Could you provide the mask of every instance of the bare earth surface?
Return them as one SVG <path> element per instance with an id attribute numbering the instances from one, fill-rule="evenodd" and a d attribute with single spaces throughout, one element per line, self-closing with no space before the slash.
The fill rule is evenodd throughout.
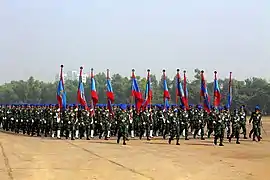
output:
<path id="1" fill-rule="evenodd" d="M 262 132 L 263 138 L 262 142 L 252 142 L 250 139 L 246 140 L 242 140 L 240 145 L 235 144 L 235 141 L 228 143 L 226 139 L 224 147 L 213 146 L 212 139 L 204 141 L 192 139 L 188 141 L 182 140 L 180 146 L 173 145 L 168 145 L 166 140 L 152 140 L 150 143 L 145 140 L 130 140 L 126 146 L 116 144 L 114 140 L 105 141 L 103 140 L 79 140 L 75 141 L 67 140 L 56 140 L 33 137 L 27 137 L 4 133 L 0 132 L 0 155 L 0 180 L 82 180 L 86 179 L 109 180 L 128 180 L 135 179 L 142 180 L 146 179 L 167 180 L 238 180 L 246 179 L 249 180 L 270 180 L 270 119 L 264 119 L 264 128 L 269 136 Z"/>

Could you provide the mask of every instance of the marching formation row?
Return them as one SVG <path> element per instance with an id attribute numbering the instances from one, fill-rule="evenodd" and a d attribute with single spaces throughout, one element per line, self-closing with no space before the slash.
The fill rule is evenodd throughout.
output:
<path id="1" fill-rule="evenodd" d="M 70 106 L 62 111 L 56 106 L 49 105 L 45 106 L 41 105 L 33 106 L 16 105 L 16 106 L 5 105 L 0 107 L 0 125 L 3 130 L 26 134 L 33 136 L 40 136 L 73 139 L 71 140 L 85 138 L 88 140 L 97 136 L 107 140 L 112 136 L 117 136 L 117 144 L 122 137 L 124 146 L 129 138 L 139 137 L 141 140 L 145 135 L 148 141 L 155 136 L 161 136 L 165 139 L 169 137 L 168 141 L 169 145 L 176 138 L 176 145 L 180 145 L 180 136 L 184 136 L 187 141 L 192 134 L 195 139 L 197 135 L 202 140 L 209 138 L 214 134 L 214 143 L 216 146 L 219 140 L 219 146 L 223 146 L 224 134 L 230 143 L 232 138 L 236 138 L 236 143 L 240 144 L 239 138 L 241 129 L 246 140 L 246 122 L 247 118 L 244 106 L 231 112 L 226 107 L 222 108 L 212 108 L 210 113 L 204 110 L 200 105 L 194 106 L 190 106 L 188 109 L 174 106 L 167 110 L 159 105 L 155 106 L 151 106 L 137 112 L 135 107 L 126 105 L 114 106 L 111 111 L 105 107 L 98 107 L 88 110 L 83 108 L 83 106 Z M 261 129 L 262 115 L 257 105 L 249 120 L 253 127 L 249 134 L 250 139 L 252 135 L 253 141 L 261 141 Z"/>

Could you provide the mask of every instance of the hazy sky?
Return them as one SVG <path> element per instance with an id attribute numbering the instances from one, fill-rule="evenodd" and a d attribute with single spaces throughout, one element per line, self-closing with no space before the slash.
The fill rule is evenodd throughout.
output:
<path id="1" fill-rule="evenodd" d="M 206 70 L 207 79 L 212 79 L 212 71 L 217 70 L 223 78 L 231 71 L 235 77 L 241 79 L 252 76 L 259 76 L 270 79 L 269 69 L 270 65 L 270 0 L 264 0 L 124 0 L 0 0 L 0 73 L 0 83 L 27 78 L 32 75 L 42 80 L 53 80 L 61 64 L 65 64 L 65 70 L 77 70 L 82 64 L 87 72 L 93 67 L 96 72 L 104 71 L 109 67 L 112 73 L 119 73 L 123 75 L 130 75 L 131 69 L 135 67 L 137 75 L 145 76 L 147 67 L 154 73 L 159 75 L 164 67 L 167 71 L 168 75 L 172 76 L 176 73 L 176 68 L 185 69 L 193 76 L 193 69 L 197 67 Z"/>

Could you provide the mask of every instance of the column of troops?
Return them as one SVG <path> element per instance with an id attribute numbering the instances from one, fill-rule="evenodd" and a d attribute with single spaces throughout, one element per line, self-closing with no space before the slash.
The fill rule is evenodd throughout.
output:
<path id="1" fill-rule="evenodd" d="M 156 105 L 150 106 L 137 112 L 134 106 L 122 105 L 113 106 L 111 113 L 106 106 L 98 106 L 94 109 L 84 109 L 82 106 L 70 105 L 64 110 L 60 110 L 57 105 L 0 105 L 0 128 L 4 131 L 10 131 L 16 133 L 26 134 L 30 136 L 41 136 L 61 139 L 61 138 L 74 140 L 77 139 L 85 139 L 89 140 L 93 138 L 103 139 L 107 140 L 112 137 L 116 137 L 118 144 L 122 137 L 124 146 L 128 140 L 135 138 L 145 138 L 150 141 L 152 138 L 161 137 L 164 139 L 168 138 L 168 143 L 171 144 L 173 140 L 176 140 L 176 145 L 180 145 L 180 138 L 182 135 L 184 140 L 189 140 L 190 137 L 203 139 L 214 137 L 214 144 L 223 146 L 224 135 L 230 143 L 233 138 L 237 139 L 235 143 L 240 144 L 239 138 L 242 133 L 244 138 L 248 139 L 246 130 L 247 113 L 244 106 L 231 111 L 225 107 L 219 108 L 212 108 L 210 113 L 205 111 L 200 105 L 194 106 L 191 105 L 188 110 L 184 107 L 173 106 L 167 109 L 160 105 Z M 255 141 L 261 141 L 261 127 L 262 115 L 258 106 L 256 106 L 249 119 L 249 123 L 252 123 L 252 129 L 249 134 L 249 138 L 251 138 Z"/>

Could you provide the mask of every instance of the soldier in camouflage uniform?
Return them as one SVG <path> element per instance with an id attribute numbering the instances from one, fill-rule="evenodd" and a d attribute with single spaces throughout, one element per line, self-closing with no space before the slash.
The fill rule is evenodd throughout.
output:
<path id="1" fill-rule="evenodd" d="M 128 130 L 128 118 L 129 116 L 127 111 L 126 110 L 126 106 L 122 105 L 122 108 L 121 106 L 122 111 L 119 118 L 120 118 L 118 134 L 117 141 L 118 145 L 120 142 L 121 137 L 123 137 L 123 145 L 126 145 L 126 141 Z"/>
<path id="2" fill-rule="evenodd" d="M 175 111 L 171 114 L 170 114 L 169 118 L 170 124 L 170 137 L 168 143 L 171 144 L 171 142 L 174 138 L 175 136 L 176 138 L 176 145 L 180 145 L 179 141 L 180 137 L 180 119 L 178 114 L 178 110 L 176 109 L 173 110 Z"/>
<path id="3" fill-rule="evenodd" d="M 132 139 L 133 138 L 135 137 L 135 125 L 134 116 L 135 116 L 137 115 L 133 114 L 137 112 L 131 107 L 132 108 L 128 109 L 129 115 L 129 131 Z"/>
<path id="4" fill-rule="evenodd" d="M 3 105 L 1 105 L 0 108 L 0 128 L 3 128 L 3 122 L 4 114 Z"/>
<path id="5" fill-rule="evenodd" d="M 62 112 L 61 116 L 63 120 L 63 129 L 65 133 L 65 138 L 68 139 L 70 134 L 70 128 L 71 130 L 70 123 L 71 125 L 70 116 L 70 106 L 68 109 L 64 109 Z"/>
<path id="6" fill-rule="evenodd" d="M 224 105 L 224 110 L 223 114 L 225 119 L 225 123 L 226 131 L 227 138 L 228 140 L 231 134 L 231 115 L 229 109 L 225 106 Z"/>
<path id="7" fill-rule="evenodd" d="M 209 115 L 209 117 L 207 121 L 207 124 L 208 136 L 206 137 L 210 138 L 211 135 L 214 131 L 214 122 L 215 122 L 217 118 L 217 113 L 216 115 L 217 111 L 216 108 L 213 107 Z"/>
<path id="8" fill-rule="evenodd" d="M 236 137 L 236 144 L 240 144 L 239 140 L 240 132 L 241 124 L 238 110 L 236 109 L 235 108 L 234 113 L 232 119 L 232 133 L 229 139 L 229 142 L 231 142 L 231 139 L 234 137 Z"/>
<path id="9" fill-rule="evenodd" d="M 244 137 L 244 139 L 247 139 L 246 134 L 246 113 L 244 107 L 245 106 L 241 106 L 239 111 L 240 121 L 240 129 L 244 130 L 243 131 Z"/>
<path id="10" fill-rule="evenodd" d="M 219 146 L 224 146 L 223 143 L 224 136 L 225 126 L 224 116 L 223 116 L 222 112 L 217 112 L 216 115 L 216 121 L 214 121 L 214 135 L 215 133 L 214 138 L 214 144 L 217 145 L 217 142 L 219 138 L 220 140 Z"/>
<path id="11" fill-rule="evenodd" d="M 204 137 L 204 125 L 205 127 L 204 120 L 204 112 L 201 106 L 198 106 L 197 109 L 197 111 L 195 111 L 195 129 L 194 134 L 193 136 L 195 140 L 197 134 L 200 132 L 201 140 L 205 140 Z"/>
<path id="12" fill-rule="evenodd" d="M 111 121 L 112 116 L 109 111 L 110 110 L 106 108 L 104 111 L 105 115 L 104 113 L 103 122 L 104 122 L 103 127 L 104 135 L 104 139 L 107 140 L 110 138 L 110 133 L 111 123 L 112 119 Z"/>
<path id="13" fill-rule="evenodd" d="M 185 109 L 187 108 L 183 107 L 183 111 L 182 111 L 180 116 L 181 120 L 180 123 L 181 121 L 180 130 L 180 135 L 184 133 L 183 132 L 185 132 L 184 134 L 185 136 L 185 140 L 190 140 L 188 139 L 188 135 L 189 131 L 188 133 L 189 123 L 189 112 Z"/>
<path id="14" fill-rule="evenodd" d="M 253 133 L 253 141 L 256 141 L 256 137 L 259 142 L 261 139 L 261 132 L 262 118 L 262 114 L 261 114 L 259 106 L 257 106 L 256 105 L 254 113 L 253 111 L 249 120 L 249 124 L 250 123 L 252 122 L 253 128 L 252 127 Z"/>
<path id="15" fill-rule="evenodd" d="M 15 133 L 19 133 L 21 128 L 21 106 L 17 106 L 15 109 L 15 130 L 14 128 Z"/>

